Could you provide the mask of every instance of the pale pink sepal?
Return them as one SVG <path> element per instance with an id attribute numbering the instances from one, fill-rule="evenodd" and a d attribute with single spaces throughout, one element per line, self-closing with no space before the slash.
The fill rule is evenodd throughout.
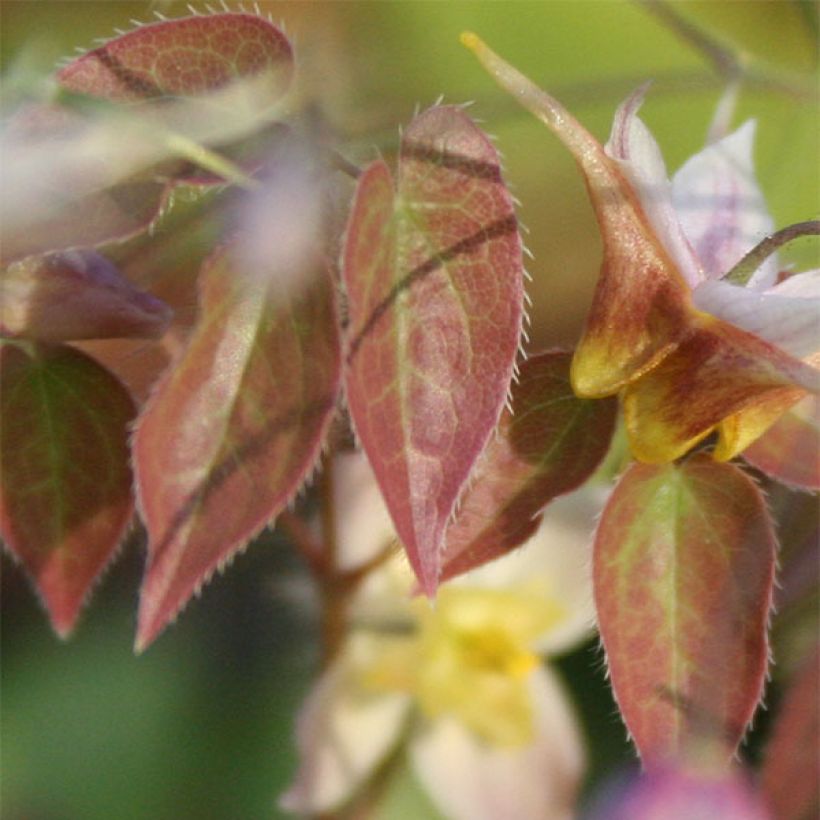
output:
<path id="1" fill-rule="evenodd" d="M 410 751 L 418 779 L 441 813 L 451 820 L 498 820 L 502 818 L 538 818 L 542 820 L 569 820 L 573 817 L 578 787 L 585 765 L 585 756 L 578 728 L 566 697 L 556 677 L 546 669 L 539 668 L 531 674 L 530 689 L 534 704 L 536 736 L 533 743 L 523 747 L 505 749 L 484 744 L 458 721 L 443 719 L 432 722 L 414 738 Z"/>
<path id="2" fill-rule="evenodd" d="M 750 120 L 728 136 L 708 146 L 690 158 L 674 175 L 671 188 L 674 207 L 683 230 L 708 278 L 722 277 L 750 250 L 775 229 L 757 181 L 753 163 L 753 149 L 756 123 Z M 752 289 L 764 289 L 774 284 L 778 271 L 777 258 L 773 256 L 767 259 L 755 273 L 750 282 Z"/>
<path id="3" fill-rule="evenodd" d="M 696 286 L 704 277 L 697 258 L 684 233 L 673 205 L 672 189 L 660 148 L 648 128 L 636 115 L 649 85 L 643 85 L 620 105 L 616 112 L 610 137 L 605 147 L 606 153 L 618 162 L 620 168 L 637 193 L 647 219 L 690 287 Z"/>
<path id="4" fill-rule="evenodd" d="M 798 358 L 805 358 L 820 349 L 820 271 L 812 271 L 796 275 L 780 284 L 766 290 L 760 291 L 718 280 L 708 280 L 693 290 L 694 305 L 704 311 L 757 336 Z"/>

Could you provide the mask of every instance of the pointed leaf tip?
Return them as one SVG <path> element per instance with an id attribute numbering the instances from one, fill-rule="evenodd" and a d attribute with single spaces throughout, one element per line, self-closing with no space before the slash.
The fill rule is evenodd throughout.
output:
<path id="1" fill-rule="evenodd" d="M 340 379 L 340 345 L 334 293 L 316 252 L 316 276 L 297 294 L 284 294 L 274 281 L 244 270 L 235 242 L 215 252 L 202 269 L 201 280 L 201 318 L 182 357 L 161 381 L 138 422 L 133 445 L 141 510 L 149 535 L 148 561 L 141 591 L 136 650 L 143 651 L 201 587 L 291 501 L 314 467 L 336 405 Z"/>
<path id="2" fill-rule="evenodd" d="M 523 285 L 521 247 L 512 200 L 502 181 L 498 156 L 491 142 L 459 107 L 443 106 L 430 109 L 414 119 L 403 135 L 396 188 L 384 162 L 373 163 L 360 177 L 348 225 L 343 260 L 343 275 L 348 294 L 351 320 L 347 355 L 346 390 L 351 417 L 423 592 L 431 598 L 438 587 L 443 534 L 462 486 L 499 417 L 510 384 L 523 316 Z"/>
<path id="3" fill-rule="evenodd" d="M 55 631 L 64 638 L 69 635 L 93 584 L 113 556 L 132 518 L 133 505 L 127 436 L 136 409 L 128 392 L 111 374 L 86 355 L 68 346 L 27 342 L 23 344 L 0 342 L 0 445 L 0 533 L 10 552 L 20 560 L 47 608 Z"/>

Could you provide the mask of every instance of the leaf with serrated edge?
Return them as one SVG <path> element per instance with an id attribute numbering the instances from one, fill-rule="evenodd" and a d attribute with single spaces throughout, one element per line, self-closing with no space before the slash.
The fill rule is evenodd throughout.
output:
<path id="1" fill-rule="evenodd" d="M 502 414 L 497 436 L 491 437 L 461 500 L 456 518 L 446 531 L 441 580 L 446 580 L 505 554 L 524 542 L 538 527 L 541 511 L 550 500 L 579 486 L 592 474 L 608 450 L 614 426 L 617 404 L 614 399 L 590 400 L 577 398 L 571 389 L 569 373 L 572 353 L 552 351 L 532 356 L 522 364 L 518 380 L 512 387 L 511 408 Z"/>
<path id="2" fill-rule="evenodd" d="M 760 438 L 740 455 L 755 467 L 780 482 L 791 486 L 809 490 L 820 490 L 820 400 L 817 396 L 808 396 L 787 412 Z"/>
<path id="3" fill-rule="evenodd" d="M 57 73 L 58 83 L 67 90 L 119 102 L 134 102 L 152 98 L 177 96 L 192 96 L 215 91 L 239 80 L 262 75 L 268 79 L 267 95 L 257 100 L 260 107 L 275 100 L 288 88 L 293 72 L 293 56 L 289 42 L 279 29 L 262 17 L 243 13 L 221 13 L 162 21 L 143 26 L 119 36 L 73 60 Z"/>
<path id="4" fill-rule="evenodd" d="M 323 271 L 297 294 L 285 295 L 269 282 L 244 276 L 235 267 L 234 245 L 218 250 L 202 269 L 200 320 L 182 357 L 163 378 L 139 420 L 133 446 L 140 506 L 149 534 L 149 556 L 141 593 L 136 647 L 139 652 L 151 642 L 199 588 L 293 498 L 316 464 L 336 403 L 340 379 L 340 348 L 333 290 Z"/>
<path id="5" fill-rule="evenodd" d="M 437 587 L 444 530 L 466 478 L 498 420 L 510 382 L 521 328 L 523 293 L 521 246 L 512 200 L 503 183 L 497 154 L 490 141 L 460 108 L 436 106 L 417 117 L 404 132 L 396 188 L 386 163 L 374 162 L 361 176 L 348 226 L 343 267 L 350 308 L 350 339 L 347 353 L 346 388 L 351 417 L 401 539 L 424 592 L 432 597 Z"/>
<path id="6" fill-rule="evenodd" d="M 761 696 L 768 657 L 766 628 L 772 595 L 775 537 L 761 492 L 740 469 L 699 454 L 679 466 L 633 465 L 621 479 L 604 511 L 595 540 L 593 566 L 594 590 L 600 629 L 608 660 L 613 689 L 625 722 L 648 769 L 690 756 L 724 765 L 737 746 Z"/>
<path id="7" fill-rule="evenodd" d="M 83 602 L 93 584 L 115 552 L 133 515 L 127 432 L 136 410 L 129 394 L 113 376 L 86 355 L 67 346 L 32 343 L 4 343 L 0 345 L 0 463 L 0 531 L 9 550 L 21 561 L 45 604 L 56 632 L 64 638 L 72 631 Z"/>

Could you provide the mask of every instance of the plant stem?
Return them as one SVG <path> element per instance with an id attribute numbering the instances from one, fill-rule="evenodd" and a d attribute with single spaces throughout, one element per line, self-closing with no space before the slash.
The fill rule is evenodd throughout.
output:
<path id="1" fill-rule="evenodd" d="M 166 144 L 169 150 L 175 154 L 189 160 L 198 166 L 213 173 L 231 183 L 248 190 L 255 190 L 260 187 L 260 183 L 245 173 L 239 166 L 217 153 L 209 149 L 186 136 L 175 132 L 169 132 L 166 137 Z"/>
<path id="2" fill-rule="evenodd" d="M 722 277 L 724 281 L 739 285 L 746 285 L 753 274 L 768 257 L 783 245 L 795 239 L 805 236 L 820 235 L 820 220 L 811 220 L 792 225 L 775 232 L 768 236 L 752 249 L 727 273 Z"/>

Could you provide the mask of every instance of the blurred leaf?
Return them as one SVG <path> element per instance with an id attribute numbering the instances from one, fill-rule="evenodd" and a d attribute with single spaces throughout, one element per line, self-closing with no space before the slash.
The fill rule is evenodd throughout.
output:
<path id="1" fill-rule="evenodd" d="M 806 658 L 786 693 L 774 726 L 761 773 L 761 787 L 771 810 L 773 820 L 812 820 L 820 814 L 820 748 L 818 741 L 820 730 L 820 653 L 818 647 Z"/>
<path id="2" fill-rule="evenodd" d="M 145 234 L 107 251 L 127 278 L 141 288 L 148 290 L 173 308 L 173 319 L 166 333 L 160 339 L 109 339 L 80 342 L 74 345 L 90 354 L 125 383 L 140 404 L 145 400 L 160 374 L 181 350 L 195 323 L 197 312 L 197 279 L 203 261 L 215 246 L 224 226 L 224 209 L 231 204 L 215 190 L 189 199 L 180 192 L 170 213 L 164 217 L 161 228 L 150 235 Z"/>
<path id="3" fill-rule="evenodd" d="M 268 279 L 237 268 L 239 240 L 215 253 L 205 264 L 201 277 L 201 316 L 183 356 L 162 378 L 138 423 L 133 445 L 141 509 L 150 537 L 148 562 L 140 599 L 137 650 L 145 649 L 219 566 L 223 566 L 292 499 L 314 467 L 337 399 L 340 366 L 337 321 L 332 289 L 322 272 L 299 293 L 287 294 Z"/>
<path id="4" fill-rule="evenodd" d="M 763 498 L 755 484 L 738 468 L 698 454 L 682 464 L 657 467 L 636 464 L 626 472 L 606 506 L 597 533 L 594 550 L 594 587 L 600 629 L 608 660 L 613 689 L 622 714 L 646 767 L 656 768 L 670 760 L 698 756 L 702 763 L 726 763 L 735 749 L 760 699 L 768 658 L 766 630 L 772 596 L 775 538 Z"/>
<path id="5" fill-rule="evenodd" d="M 521 326 L 523 299 L 521 246 L 512 200 L 502 181 L 498 156 L 490 141 L 458 107 L 434 107 L 417 117 L 403 133 L 396 190 L 386 163 L 375 162 L 361 176 L 348 225 L 343 270 L 350 306 L 350 337 L 345 385 L 351 416 L 401 539 L 424 592 L 433 596 L 438 582 L 441 545 L 446 525 L 464 482 L 498 420 L 511 379 Z"/>
<path id="6" fill-rule="evenodd" d="M 13 264 L 0 273 L 0 300 L 4 308 L 0 320 L 0 334 L 49 342 L 100 338 L 153 337 L 162 335 L 171 319 L 172 311 L 165 303 L 151 295 L 134 287 L 106 258 L 92 251 L 69 251 L 48 256 L 30 257 Z"/>
<path id="7" fill-rule="evenodd" d="M 744 459 L 763 472 L 784 484 L 809 490 L 820 490 L 820 398 L 810 395 L 787 412 L 759 439 L 742 453 Z"/>
<path id="8" fill-rule="evenodd" d="M 445 580 L 501 556 L 524 542 L 539 527 L 541 511 L 550 500 L 579 486 L 592 474 L 608 450 L 614 427 L 617 404 L 616 399 L 588 400 L 576 398 L 569 381 L 571 353 L 554 351 L 533 356 L 523 362 L 518 380 L 512 386 L 511 407 L 502 414 L 497 434 L 491 438 L 460 501 L 456 519 L 446 530 L 441 579 Z"/>
<path id="9" fill-rule="evenodd" d="M 287 38 L 266 19 L 246 13 L 221 13 L 163 21 L 142 26 L 76 58 L 58 72 L 58 81 L 65 90 L 119 102 L 137 102 L 152 98 L 175 96 L 191 96 L 214 91 L 241 79 L 264 76 L 266 84 L 256 86 L 261 95 L 256 102 L 261 107 L 269 105 L 283 94 L 290 83 L 293 71 L 293 54 Z"/>
<path id="10" fill-rule="evenodd" d="M 2 135 L 4 197 L 0 236 L 3 260 L 7 262 L 50 251 L 97 246 L 113 240 L 125 240 L 146 230 L 159 216 L 169 196 L 169 182 L 159 169 L 149 173 L 142 169 L 117 175 L 105 161 L 94 155 L 94 136 L 86 122 L 77 113 L 49 105 L 25 107 L 12 117 Z"/>
<path id="11" fill-rule="evenodd" d="M 778 536 L 780 541 L 778 583 L 775 593 L 771 638 L 777 663 L 771 672 L 779 680 L 788 680 L 814 648 L 817 638 L 817 615 L 820 608 L 820 510 L 816 494 L 790 491 L 781 485 L 773 484 L 769 489 L 769 506 L 778 525 Z"/>
<path id="12" fill-rule="evenodd" d="M 70 347 L 31 343 L 4 343 L 0 346 L 1 412 L 0 445 L 3 472 L 0 481 L 0 530 L 10 551 L 21 561 L 42 597 L 56 632 L 64 638 L 71 632 L 88 591 L 114 553 L 131 518 L 133 509 L 127 434 L 136 409 L 130 395 L 114 377 L 86 355 Z"/>

